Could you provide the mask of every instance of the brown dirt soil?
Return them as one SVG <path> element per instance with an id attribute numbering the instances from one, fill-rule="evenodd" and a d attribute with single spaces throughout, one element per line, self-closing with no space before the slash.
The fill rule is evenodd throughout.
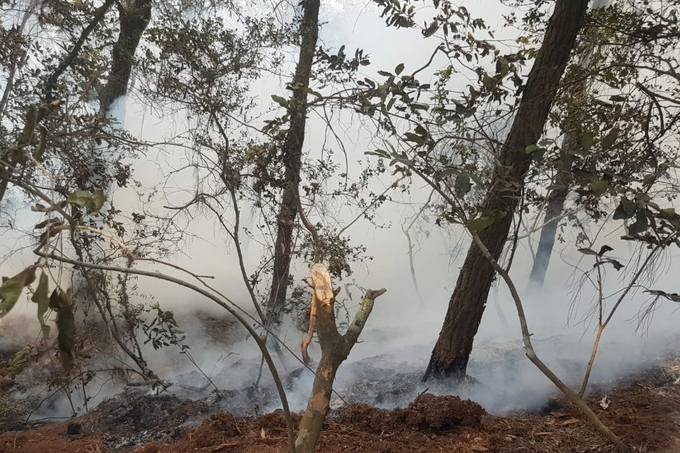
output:
<path id="1" fill-rule="evenodd" d="M 338 424 L 349 425 L 369 433 L 378 434 L 397 431 L 402 429 L 415 430 L 430 433 L 441 433 L 460 427 L 480 428 L 482 424 L 482 418 L 487 412 L 476 403 L 462 400 L 455 396 L 436 396 L 429 394 L 421 394 L 405 409 L 399 409 L 389 410 L 374 408 L 364 404 L 352 404 L 342 410 L 334 420 Z"/>
<path id="2" fill-rule="evenodd" d="M 576 410 L 559 397 L 552 406 L 561 408 L 546 414 L 520 414 L 509 417 L 488 416 L 478 404 L 455 397 L 422 394 L 405 409 L 386 410 L 355 403 L 335 413 L 324 428 L 317 450 L 325 453 L 354 452 L 380 453 L 443 452 L 550 453 L 613 452 L 614 448 L 597 433 Z M 110 447 L 122 430 L 113 426 L 106 428 L 74 430 L 74 424 L 86 425 L 88 418 L 83 418 L 66 423 L 52 423 L 31 431 L 9 432 L 0 435 L 0 453 L 101 453 L 126 451 L 132 453 L 187 453 L 192 452 L 215 453 L 273 453 L 286 451 L 286 428 L 282 412 L 278 411 L 256 419 L 238 418 L 226 413 L 205 414 L 205 408 L 184 402 L 168 411 L 167 422 L 156 427 L 154 432 L 166 434 L 152 438 L 141 447 L 115 450 Z M 680 452 L 680 372 L 669 374 L 658 368 L 641 375 L 629 378 L 608 394 L 608 405 L 600 403 L 604 393 L 592 392 L 599 395 L 588 401 L 606 424 L 637 452 L 660 453 Z M 202 423 L 186 424 L 185 420 L 204 416 Z M 299 423 L 300 415 L 294 415 L 294 424 Z M 673 364 L 680 371 L 680 360 Z"/>

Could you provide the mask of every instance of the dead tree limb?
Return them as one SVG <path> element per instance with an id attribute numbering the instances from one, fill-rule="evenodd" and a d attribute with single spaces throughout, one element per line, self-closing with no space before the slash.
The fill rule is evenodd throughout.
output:
<path id="1" fill-rule="evenodd" d="M 563 382 L 559 378 L 536 354 L 531 341 L 531 335 L 529 331 L 522 302 L 518 292 L 512 280 L 506 270 L 501 267 L 491 254 L 489 250 L 483 242 L 477 232 L 470 230 L 474 243 L 493 268 L 503 279 L 507 285 L 510 291 L 518 313 L 526 355 L 531 362 L 569 399 L 572 403 L 576 405 L 597 430 L 602 435 L 614 444 L 620 452 L 629 452 L 630 450 L 626 444 L 604 424 L 594 412 L 590 408 L 582 397 Z"/>
<path id="2" fill-rule="evenodd" d="M 340 334 L 337 329 L 334 310 L 335 294 L 328 269 L 322 263 L 314 263 L 311 268 L 311 284 L 313 288 L 312 307 L 315 307 L 317 330 L 322 353 L 317 370 L 311 394 L 300 424 L 298 435 L 295 445 L 297 453 L 312 453 L 318 440 L 329 409 L 333 383 L 338 367 L 346 359 L 359 337 L 373 308 L 375 299 L 384 293 L 387 289 L 373 290 L 368 290 L 362 299 L 360 307 L 345 335 Z"/>

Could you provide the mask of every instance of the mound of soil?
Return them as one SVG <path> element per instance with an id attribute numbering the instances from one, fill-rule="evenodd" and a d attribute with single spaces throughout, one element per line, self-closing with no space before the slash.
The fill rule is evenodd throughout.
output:
<path id="1" fill-rule="evenodd" d="M 460 427 L 478 428 L 482 426 L 482 417 L 487 413 L 479 404 L 453 396 L 437 396 L 429 394 L 421 394 L 407 408 L 390 410 L 380 409 L 363 404 L 352 404 L 341 410 L 334 420 L 338 423 L 355 427 L 363 431 L 376 434 L 405 429 L 431 433 L 441 433 Z"/>

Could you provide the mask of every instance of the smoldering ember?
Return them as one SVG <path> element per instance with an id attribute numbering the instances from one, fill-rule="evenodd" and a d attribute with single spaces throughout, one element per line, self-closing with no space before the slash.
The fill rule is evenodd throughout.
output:
<path id="1" fill-rule="evenodd" d="M 264 2 L 256 0 L 0 0 L 0 387 L 0 452 L 104 453 L 267 452 L 680 452 L 679 253 L 678 175 L 680 124 L 680 0 L 493 0 L 487 1 L 403 0 Z"/>

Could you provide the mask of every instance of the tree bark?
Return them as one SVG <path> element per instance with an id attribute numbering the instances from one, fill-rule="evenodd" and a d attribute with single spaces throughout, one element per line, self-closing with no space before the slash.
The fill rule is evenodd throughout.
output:
<path id="1" fill-rule="evenodd" d="M 559 217 L 563 211 L 566 198 L 569 193 L 570 175 L 565 169 L 559 169 L 556 179 L 556 184 L 561 187 L 550 191 L 545 212 L 544 221 L 540 236 L 539 243 L 533 263 L 529 279 L 529 284 L 531 288 L 539 289 L 543 287 L 547 271 L 550 261 L 555 241 L 556 233 L 559 221 Z"/>
<path id="2" fill-rule="evenodd" d="M 302 165 L 302 150 L 304 142 L 307 110 L 307 93 L 318 35 L 318 21 L 320 0 L 303 0 L 304 13 L 300 28 L 301 43 L 296 71 L 291 85 L 295 87 L 289 107 L 290 126 L 285 138 L 282 149 L 285 177 L 281 203 L 277 217 L 277 234 L 275 243 L 273 273 L 268 310 L 269 323 L 275 326 L 280 320 L 281 308 L 285 305 L 292 254 L 292 239 L 298 204 L 297 197 Z"/>
<path id="3" fill-rule="evenodd" d="M 491 185 L 483 203 L 483 208 L 497 212 L 500 218 L 487 228 L 479 232 L 479 237 L 496 261 L 500 257 L 510 230 L 513 215 L 518 205 L 526 174 L 530 164 L 530 156 L 523 152 L 527 146 L 537 143 L 541 135 L 559 84 L 587 10 L 588 0 L 558 0 L 548 25 L 544 39 L 528 78 L 522 99 L 494 172 Z M 442 329 L 434 348 L 424 377 L 462 379 L 465 375 L 470 353 L 484 310 L 494 275 L 494 269 L 476 245 L 472 242 L 452 295 Z"/>
<path id="4" fill-rule="evenodd" d="M 529 279 L 529 288 L 539 289 L 543 287 L 547 271 L 554 246 L 559 217 L 562 213 L 572 182 L 570 168 L 565 168 L 563 163 L 558 166 L 558 172 L 554 182 L 557 187 L 549 192 L 545 215 L 538 246 Z M 571 102 L 567 109 L 567 126 L 562 144 L 562 152 L 568 156 L 573 154 L 580 146 L 580 140 L 582 133 L 579 126 L 584 123 L 580 120 L 584 117 L 582 110 L 591 82 L 589 78 L 581 78 L 573 87 L 569 96 Z M 588 68 L 596 46 L 596 43 L 590 43 L 579 57 L 578 65 L 583 68 Z M 607 8 L 611 0 L 594 0 L 591 9 Z"/>
<path id="5" fill-rule="evenodd" d="M 312 303 L 317 317 L 317 331 L 322 355 L 318 365 L 312 391 L 309 399 L 307 408 L 303 415 L 299 428 L 296 443 L 296 453 L 313 453 L 328 412 L 334 379 L 340 365 L 347 357 L 358 339 L 373 308 L 375 299 L 384 293 L 385 289 L 367 291 L 351 325 L 346 333 L 342 336 L 337 329 L 334 308 L 335 294 L 328 269 L 322 263 L 317 263 L 311 266 L 311 283 L 313 287 Z"/>
<path id="6" fill-rule="evenodd" d="M 143 34 L 151 20 L 152 6 L 152 0 L 134 0 L 127 8 L 122 3 L 118 3 L 120 29 L 118 39 L 112 50 L 112 64 L 107 83 L 99 93 L 100 113 L 107 113 L 116 99 L 126 94 L 134 59 L 134 55 Z"/>

